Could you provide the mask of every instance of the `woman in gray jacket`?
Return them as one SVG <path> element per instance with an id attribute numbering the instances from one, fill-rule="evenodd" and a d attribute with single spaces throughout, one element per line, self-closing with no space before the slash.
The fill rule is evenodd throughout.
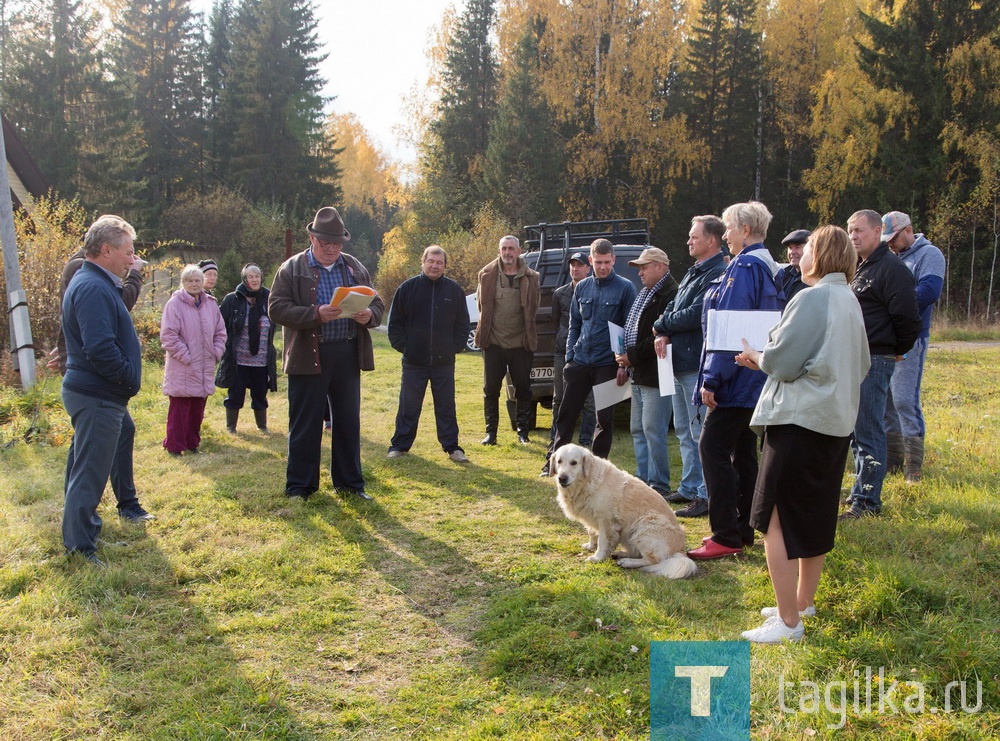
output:
<path id="1" fill-rule="evenodd" d="M 815 614 L 814 599 L 826 554 L 834 547 L 840 492 L 850 438 L 858 412 L 861 384 L 871 363 L 862 312 L 849 284 L 857 263 L 856 253 L 845 230 L 828 225 L 813 232 L 801 258 L 802 279 L 809 287 L 791 299 L 762 352 L 748 347 L 736 359 L 741 366 L 764 371 L 768 377 L 750 422 L 752 429 L 763 437 L 763 452 L 750 517 L 753 527 L 764 534 L 765 552 L 778 607 L 765 607 L 761 612 L 767 619 L 761 627 L 742 633 L 745 639 L 760 643 L 801 640 L 804 634 L 801 617 Z"/>

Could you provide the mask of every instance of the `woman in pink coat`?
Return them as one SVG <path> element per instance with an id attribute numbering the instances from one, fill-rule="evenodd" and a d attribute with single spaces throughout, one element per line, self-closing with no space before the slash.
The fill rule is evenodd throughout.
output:
<path id="1" fill-rule="evenodd" d="M 179 456 L 186 450 L 197 454 L 200 444 L 200 431 L 207 399 L 215 390 L 214 379 L 216 362 L 221 358 L 225 349 L 227 333 L 216 299 L 204 291 L 204 275 L 197 265 L 186 265 L 181 274 L 182 288 L 175 291 L 164 307 L 161 320 L 160 340 L 166 355 L 163 386 L 163 391 L 170 399 L 163 447 L 172 455 Z"/>

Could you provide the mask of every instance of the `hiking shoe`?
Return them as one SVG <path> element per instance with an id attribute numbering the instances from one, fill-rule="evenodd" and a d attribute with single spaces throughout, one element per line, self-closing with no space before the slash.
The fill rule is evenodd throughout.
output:
<path id="1" fill-rule="evenodd" d="M 769 618 L 778 616 L 778 608 L 776 607 L 765 607 L 760 610 L 760 614 L 765 617 Z M 816 614 L 816 609 L 814 605 L 810 605 L 804 610 L 800 610 L 799 613 L 800 618 L 805 617 L 814 617 Z"/>
<path id="2" fill-rule="evenodd" d="M 462 449 L 455 449 L 448 454 L 449 458 L 453 461 L 457 463 L 468 463 L 470 462 L 466 455 Z"/>
<path id="3" fill-rule="evenodd" d="M 703 500 L 699 499 L 692 502 L 686 507 L 676 510 L 674 514 L 678 517 L 693 518 L 707 516 L 709 507 L 707 500 Z"/>
<path id="4" fill-rule="evenodd" d="M 865 510 L 858 508 L 852 506 L 852 507 L 840 515 L 838 517 L 838 521 L 858 520 L 869 517 L 876 517 L 879 513 L 872 510 Z"/>
<path id="5" fill-rule="evenodd" d="M 129 522 L 136 523 L 155 520 L 155 516 L 149 513 L 139 505 L 137 505 L 126 510 L 119 510 L 118 514 L 120 518 Z"/>
<path id="6" fill-rule="evenodd" d="M 690 504 L 693 500 L 678 490 L 678 491 L 663 497 L 668 503 L 677 504 Z"/>
<path id="7" fill-rule="evenodd" d="M 770 644 L 777 644 L 785 641 L 794 642 L 801 642 L 804 636 L 804 629 L 801 619 L 795 627 L 788 627 L 780 617 L 774 616 L 769 618 L 758 628 L 746 631 L 741 634 L 743 638 L 753 643 Z"/>

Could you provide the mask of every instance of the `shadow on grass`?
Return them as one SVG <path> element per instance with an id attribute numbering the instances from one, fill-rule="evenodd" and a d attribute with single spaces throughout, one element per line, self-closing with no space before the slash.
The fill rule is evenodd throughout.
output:
<path id="1" fill-rule="evenodd" d="M 22 461 L 22 476 L 8 488 L 8 535 L 15 543 L 34 543 L 30 549 L 19 547 L 0 563 L 0 665 L 17 671 L 0 670 L 0 689 L 3 711 L 0 715 L 0 737 L 13 738 L 89 737 L 222 739 L 240 735 L 274 738 L 308 738 L 313 734 L 299 723 L 285 699 L 285 688 L 266 675 L 247 672 L 229 646 L 220 637 L 222 633 L 152 536 L 160 521 L 144 526 L 119 521 L 110 487 L 99 510 L 104 522 L 98 556 L 109 566 L 100 570 L 79 557 L 65 557 L 57 525 L 61 517 L 61 476 L 54 471 L 58 451 L 50 451 L 47 462 Z"/>

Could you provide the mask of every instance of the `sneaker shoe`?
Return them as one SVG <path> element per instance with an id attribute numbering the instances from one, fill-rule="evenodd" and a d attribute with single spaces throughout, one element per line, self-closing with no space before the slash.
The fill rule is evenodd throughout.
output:
<path id="1" fill-rule="evenodd" d="M 707 516 L 709 507 L 707 501 L 698 499 L 692 502 L 686 507 L 676 510 L 674 514 L 678 517 L 691 518 Z"/>
<path id="2" fill-rule="evenodd" d="M 730 548 L 711 539 L 704 543 L 701 547 L 687 552 L 688 557 L 695 560 L 711 560 L 736 555 L 742 553 L 742 548 Z"/>
<path id="3" fill-rule="evenodd" d="M 80 555 L 91 565 L 97 568 L 102 569 L 107 568 L 107 564 L 100 559 L 95 553 L 86 553 Z"/>
<path id="4" fill-rule="evenodd" d="M 136 506 L 125 510 L 119 510 L 118 514 L 121 519 L 134 523 L 138 523 L 147 521 L 156 520 L 155 516 L 149 513 L 140 506 Z"/>
<path id="5" fill-rule="evenodd" d="M 308 500 L 311 494 L 309 491 L 300 489 L 295 489 L 291 490 L 286 490 L 285 495 L 290 499 L 300 499 L 304 501 Z"/>
<path id="6" fill-rule="evenodd" d="M 741 634 L 743 638 L 753 643 L 770 644 L 777 644 L 785 641 L 794 642 L 801 642 L 804 636 L 804 628 L 801 621 L 794 627 L 789 628 L 779 616 L 769 617 L 759 628 L 746 631 Z"/>
<path id="7" fill-rule="evenodd" d="M 664 498 L 668 503 L 677 504 L 690 504 L 693 500 L 679 491 L 677 491 Z"/>
<path id="8" fill-rule="evenodd" d="M 778 616 L 778 608 L 776 607 L 765 607 L 760 610 L 760 614 L 765 617 L 769 618 Z M 810 605 L 804 610 L 799 611 L 800 618 L 807 617 L 814 617 L 816 614 L 816 609 L 814 605 Z"/>
<path id="9" fill-rule="evenodd" d="M 873 510 L 865 510 L 852 506 L 852 507 L 837 517 L 839 521 L 857 520 L 869 517 L 874 517 L 879 514 Z"/>
<path id="10" fill-rule="evenodd" d="M 518 442 L 521 444 L 529 444 L 530 442 L 528 433 L 524 432 L 518 432 Z"/>
<path id="11" fill-rule="evenodd" d="M 495 446 L 497 443 L 496 433 L 488 433 L 480 442 L 481 445 L 488 446 Z"/>
<path id="12" fill-rule="evenodd" d="M 458 449 L 451 451 L 448 455 L 451 460 L 458 463 L 468 463 L 470 462 L 466 455 L 462 449 Z"/>
<path id="13" fill-rule="evenodd" d="M 540 474 L 539 472 L 539 477 L 550 477 L 550 467 L 549 462 L 546 462 L 542 468 Z"/>
<path id="14" fill-rule="evenodd" d="M 406 451 L 401 450 L 397 449 L 390 449 L 387 454 L 387 458 L 391 458 L 390 459 L 402 457 Z"/>

